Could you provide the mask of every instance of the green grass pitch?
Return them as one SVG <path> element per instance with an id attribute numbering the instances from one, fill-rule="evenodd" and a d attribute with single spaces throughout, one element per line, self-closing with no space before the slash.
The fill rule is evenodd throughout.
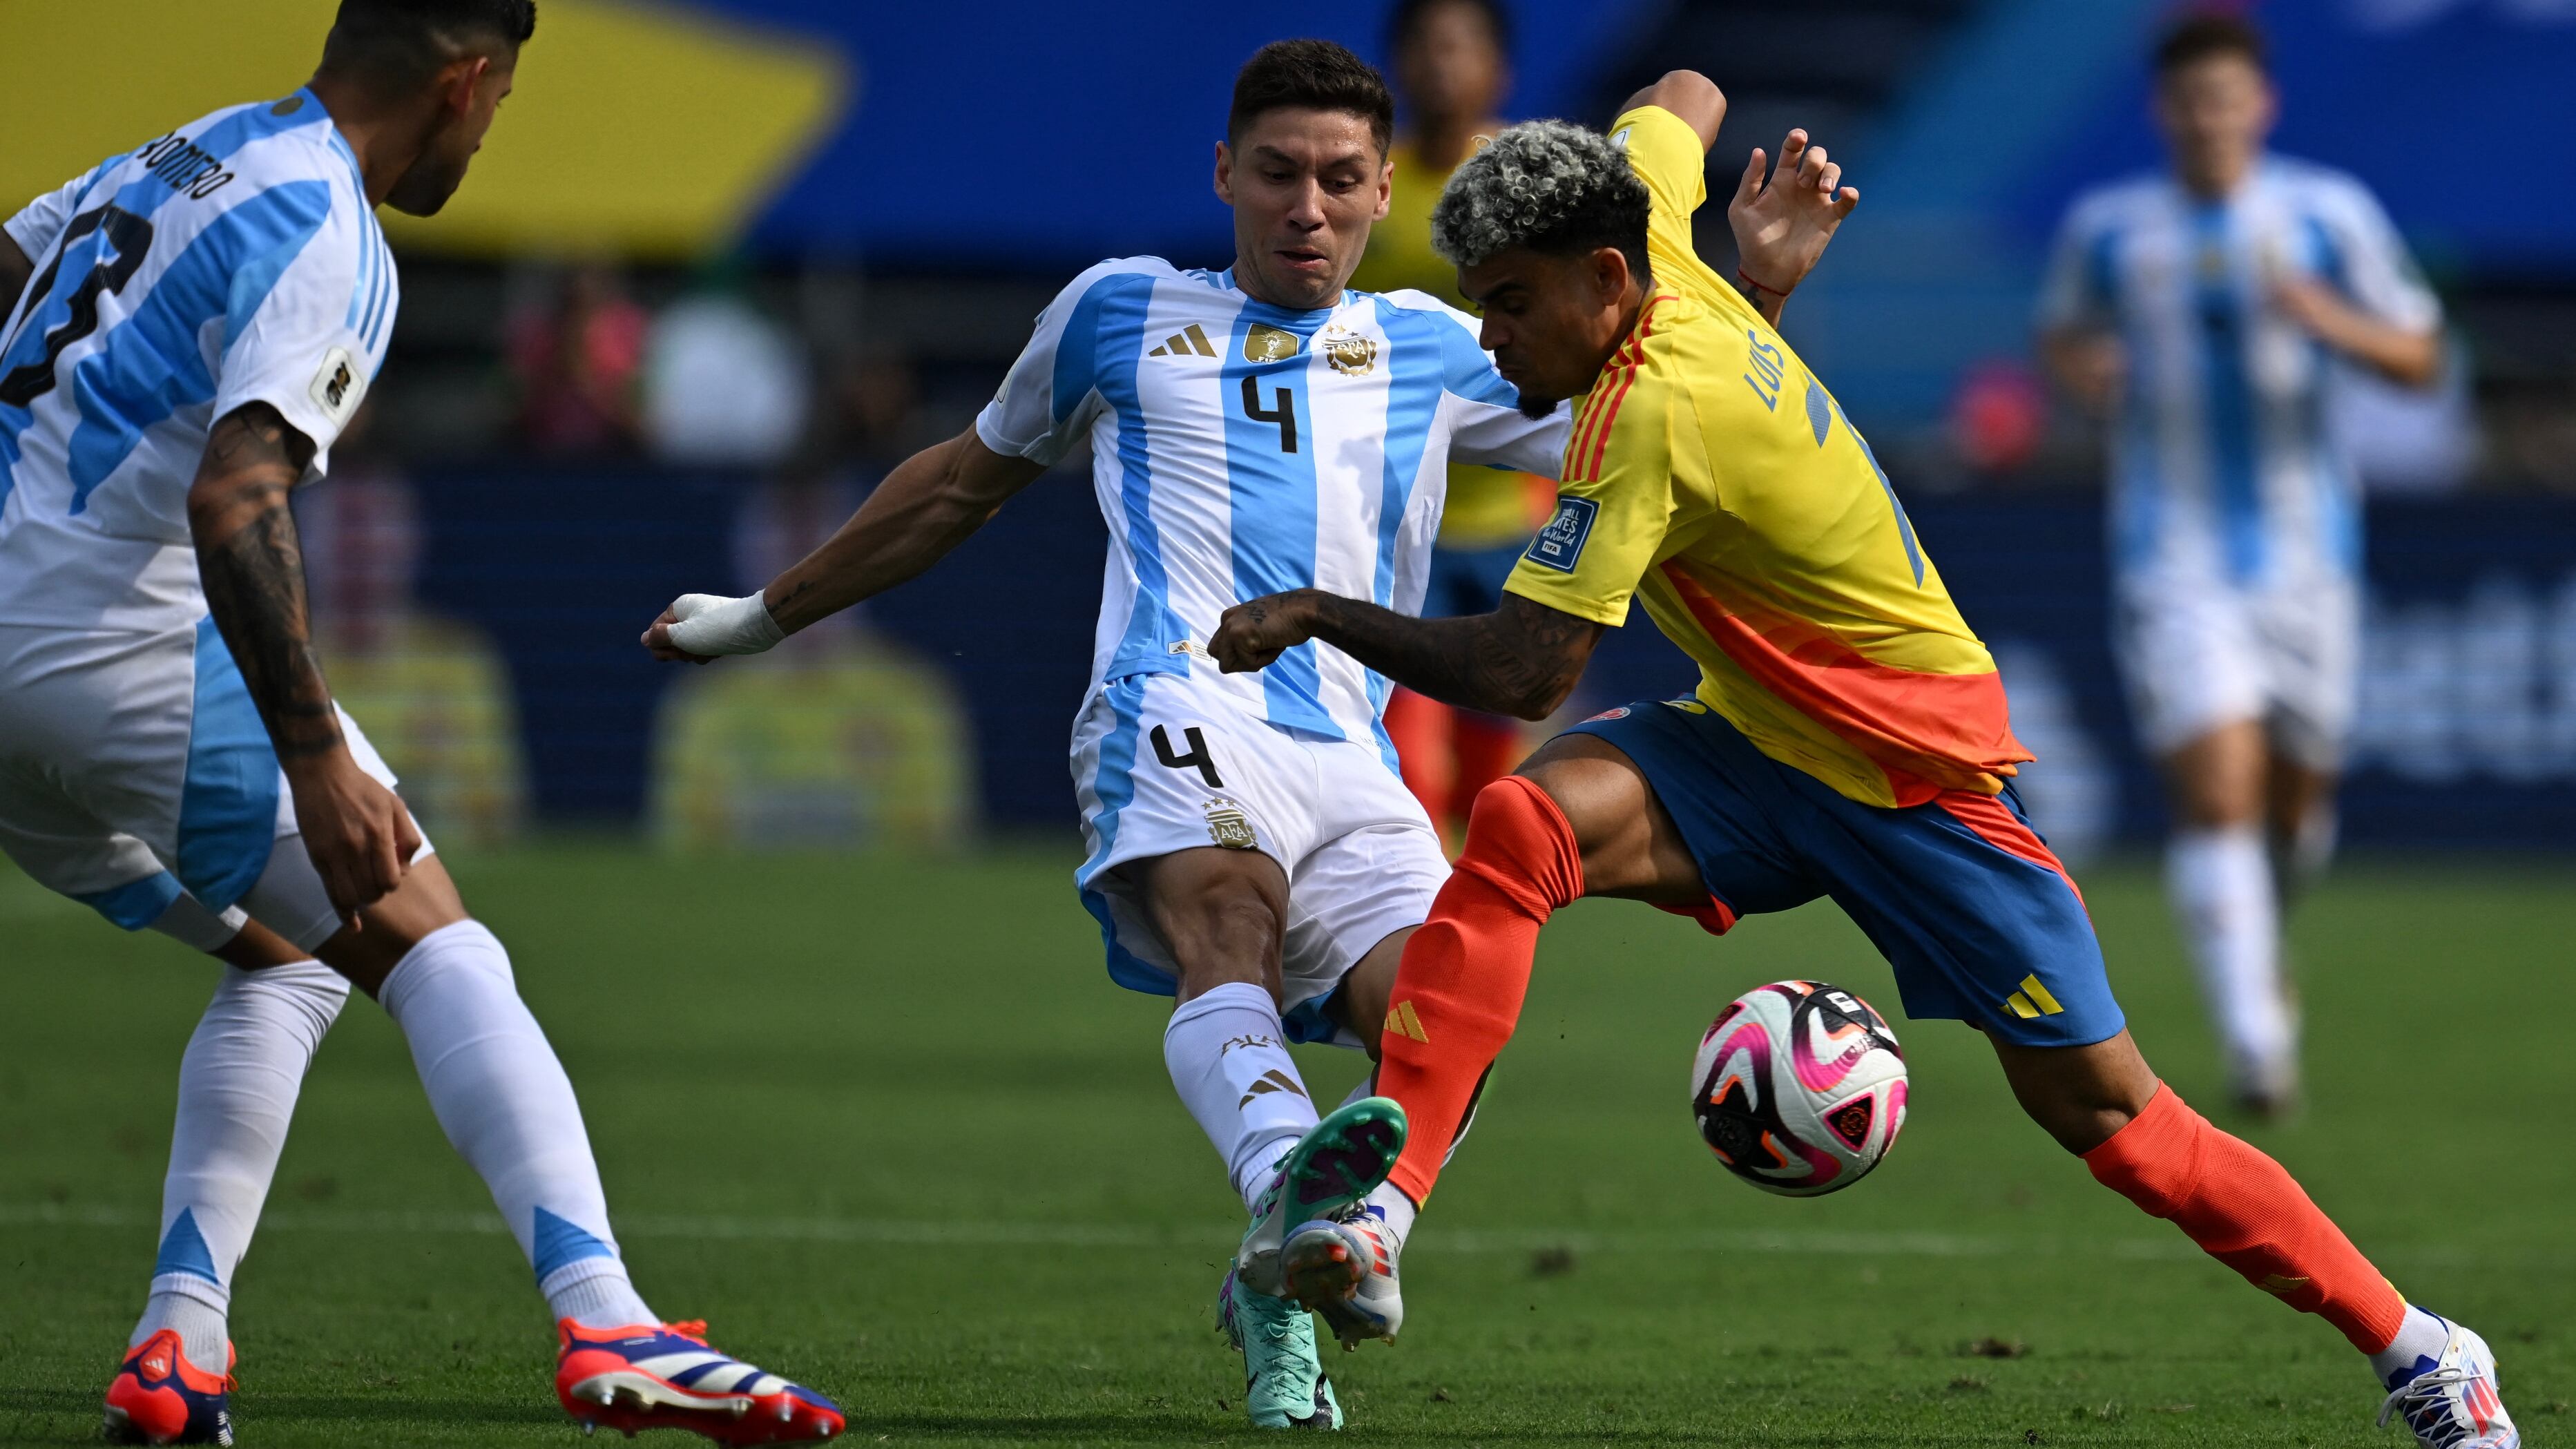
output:
<path id="1" fill-rule="evenodd" d="M 2384 1445 L 2368 1374 L 2332 1330 L 2272 1302 L 2094 1183 L 2015 1111 L 1979 1037 L 1954 1024 L 1904 1022 L 1887 969 L 1830 907 L 1748 922 L 1722 943 L 1644 907 L 1590 902 L 1550 927 L 1524 1027 L 1408 1258 L 1409 1325 L 1401 1346 L 1328 1357 L 1362 1442 L 1453 1445 Z M 712 1319 L 719 1345 L 827 1391 L 852 1413 L 851 1443 L 1247 1444 L 1236 1361 L 1210 1330 L 1212 1289 L 1240 1218 L 1208 1148 L 1169 1092 L 1158 1046 L 1164 1003 L 1113 989 L 1059 856 L 1029 852 L 947 864 L 848 859 L 677 860 L 600 847 L 555 847 L 455 861 L 467 897 L 500 933 L 580 1092 L 638 1284 L 663 1314 Z M 2150 873 L 2107 868 L 2089 882 L 2116 979 L 2147 1052 L 2179 1089 L 2280 1157 L 2412 1296 L 2480 1327 L 2504 1358 L 2506 1395 L 2534 1445 L 2576 1443 L 2576 1248 L 2569 1245 L 2576 1040 L 2564 975 L 2576 897 L 2554 867 L 2349 867 L 2297 917 L 2314 1105 L 2294 1126 L 2252 1129 L 2223 1116 L 2209 1044 Z M 518 1255 L 432 1121 L 398 1034 L 360 999 L 323 1048 L 234 1306 L 242 1445 L 570 1445 L 576 1437 L 551 1401 L 551 1333 Z M 0 879 L 8 994 L 0 1077 L 0 1443 L 81 1443 L 146 1283 L 177 1063 L 213 970 L 158 938 L 125 936 L 13 876 Z M 1845 983 L 1895 1016 L 1915 1073 L 1909 1128 L 1875 1178 L 1824 1200 L 1769 1200 L 1706 1161 L 1683 1100 L 1696 1033 L 1730 995 L 1784 975 Z M 1308 1080 L 1328 1103 L 1358 1076 L 1357 1056 L 1314 1050 Z"/>

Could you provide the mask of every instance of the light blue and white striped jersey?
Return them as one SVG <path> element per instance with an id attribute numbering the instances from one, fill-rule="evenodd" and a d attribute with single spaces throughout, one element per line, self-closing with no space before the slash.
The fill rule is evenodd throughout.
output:
<path id="1" fill-rule="evenodd" d="M 1452 460 L 1557 476 L 1570 419 L 1564 406 L 1532 420 L 1477 343 L 1477 322 L 1422 292 L 1345 293 L 1335 306 L 1298 313 L 1251 299 L 1227 272 L 1176 269 L 1157 257 L 1105 261 L 1074 279 L 1041 315 L 1032 340 L 975 426 L 992 450 L 1052 465 L 1088 437 L 1096 492 L 1110 538 L 1092 681 L 1146 674 L 1193 674 L 1274 725 L 1324 738 L 1376 743 L 1392 762 L 1381 719 L 1390 684 L 1338 649 L 1309 641 L 1257 674 L 1221 675 L 1202 649 L 1227 606 L 1281 590 L 1310 586 L 1417 614 Z"/>
<path id="2" fill-rule="evenodd" d="M 2128 377 L 2111 448 L 2111 530 L 2115 562 L 2122 572 L 2294 587 L 2304 578 L 2349 578 L 2360 564 L 2359 503 L 2354 473 L 2328 427 L 2328 399 L 2343 364 L 2270 301 L 2273 283 L 2288 275 L 2320 279 L 2365 312 L 2406 329 L 2432 329 L 2441 312 L 2384 212 L 2359 181 L 2320 166 L 2267 156 L 2231 197 L 2204 202 L 2161 173 L 2100 188 L 2080 197 L 2064 223 L 2041 303 L 2041 325 L 2114 328 L 2124 345 Z"/>
<path id="3" fill-rule="evenodd" d="M 194 625 L 205 613 L 185 501 L 214 421 L 249 402 L 267 402 L 316 445 L 310 482 L 380 366 L 398 300 L 393 260 L 367 200 L 356 157 L 316 97 L 303 92 L 219 111 L 101 165 L 10 218 L 5 229 L 37 270 L 0 334 L 0 624 L 155 632 Z"/>

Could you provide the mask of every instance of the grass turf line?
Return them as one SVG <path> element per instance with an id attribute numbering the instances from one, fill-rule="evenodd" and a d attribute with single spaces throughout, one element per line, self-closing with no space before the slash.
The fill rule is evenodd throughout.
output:
<path id="1" fill-rule="evenodd" d="M 1409 1259 L 1405 1342 L 1328 1358 L 1362 1441 L 1447 1444 L 2383 1444 L 2366 1375 L 2333 1331 L 2267 1300 L 2105 1191 L 2016 1114 L 1979 1038 L 1954 1024 L 1905 1021 L 1884 964 L 1829 906 L 1748 922 L 1722 942 L 1640 907 L 1588 902 L 1550 927 L 1524 1027 Z M 711 1317 L 719 1345 L 830 1393 L 852 1412 L 852 1443 L 1106 1444 L 1248 1442 L 1235 1360 L 1207 1328 L 1212 1290 L 1240 1210 L 1164 1078 L 1158 1046 L 1164 1004 L 1110 987 L 1062 858 L 1026 854 L 947 864 L 813 858 L 684 861 L 563 847 L 453 862 L 579 1087 L 640 1287 L 664 1314 Z M 2576 1029 L 2550 1010 L 2576 902 L 2547 871 L 2350 868 L 2298 916 L 2314 1106 L 2287 1129 L 2228 1121 L 2205 1031 L 2149 874 L 2112 869 L 2086 880 L 2121 994 L 2150 1057 L 2184 1094 L 2283 1159 L 2410 1293 L 2481 1328 L 2504 1356 L 2507 1395 L 2535 1445 L 2575 1440 L 2576 1342 L 2561 1322 L 2576 1276 L 2557 1213 L 2576 1193 L 2566 1142 Z M 323 1048 L 235 1303 L 245 1446 L 564 1444 L 545 1316 L 478 1183 L 443 1145 L 397 1033 L 360 999 Z M 0 921 L 15 971 L 0 1059 L 0 1443 L 89 1443 L 102 1387 L 148 1276 L 176 1064 L 214 968 L 2 877 Z M 1718 1004 L 1755 982 L 1795 974 L 1849 985 L 1894 1017 L 1915 1072 L 1911 1122 L 1888 1164 L 1855 1190 L 1812 1202 L 1766 1199 L 1703 1161 L 1685 1110 L 1689 1051 Z M 1302 1054 L 1318 1099 L 1333 1101 L 1360 1071 L 1351 1054 Z"/>

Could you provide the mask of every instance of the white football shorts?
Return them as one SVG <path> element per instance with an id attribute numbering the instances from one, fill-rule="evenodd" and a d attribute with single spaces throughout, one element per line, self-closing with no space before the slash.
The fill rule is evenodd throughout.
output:
<path id="1" fill-rule="evenodd" d="M 2277 750 L 2311 769 L 2330 770 L 2339 766 L 2356 709 L 2361 612 L 2357 588 L 2347 579 L 2321 579 L 2256 589 L 2150 572 L 2123 577 L 2114 590 L 2115 642 L 2141 743 L 2160 757 L 2231 721 L 2253 720 L 2265 725 Z"/>
<path id="2" fill-rule="evenodd" d="M 327 939 L 341 924 L 303 850 L 285 779 L 238 671 L 209 619 L 196 628 L 160 634 L 0 626 L 0 849 L 37 883 L 91 906 L 126 930 L 157 928 L 200 950 L 221 946 L 251 918 L 307 950 Z M 355 760 L 370 776 L 392 789 L 396 778 L 345 712 L 339 720 Z"/>
<path id="3" fill-rule="evenodd" d="M 1089 853 L 1075 879 L 1084 904 L 1102 924 L 1111 977 L 1132 990 L 1169 995 L 1177 989 L 1177 962 L 1149 921 L 1123 865 L 1183 850 L 1210 847 L 1263 852 L 1281 864 L 1290 878 L 1289 915 L 1283 950 L 1283 1009 L 1292 1040 L 1358 1042 L 1327 1018 L 1324 1005 L 1350 968 L 1389 935 L 1421 924 L 1450 869 L 1437 832 L 1377 746 L 1290 734 L 1246 712 L 1228 696 L 1178 675 L 1139 675 L 1110 680 L 1093 694 L 1076 721 L 1072 761 Z"/>

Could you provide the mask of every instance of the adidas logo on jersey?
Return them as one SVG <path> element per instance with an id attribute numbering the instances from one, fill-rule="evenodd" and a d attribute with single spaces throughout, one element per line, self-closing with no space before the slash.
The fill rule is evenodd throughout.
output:
<path id="1" fill-rule="evenodd" d="M 1212 358 L 1217 355 L 1199 324 L 1193 323 L 1147 353 L 1151 357 L 1176 356 L 1196 356 Z"/>

